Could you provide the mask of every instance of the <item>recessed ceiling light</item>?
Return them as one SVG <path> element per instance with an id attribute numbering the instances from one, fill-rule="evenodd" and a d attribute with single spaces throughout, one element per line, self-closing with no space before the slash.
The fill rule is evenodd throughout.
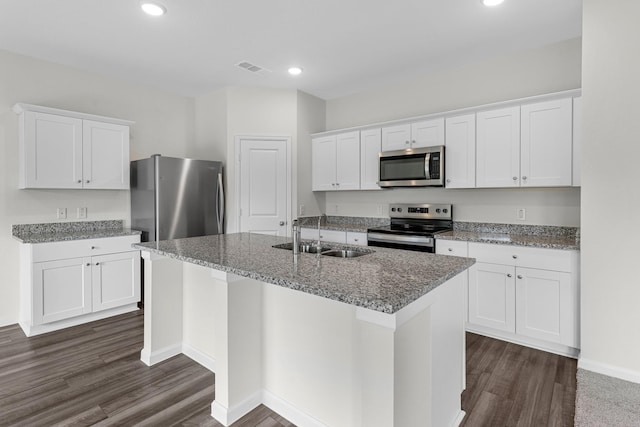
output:
<path id="1" fill-rule="evenodd" d="M 299 75 L 303 72 L 302 68 L 298 67 L 290 67 L 288 70 L 289 74 L 295 76 Z"/>
<path id="2" fill-rule="evenodd" d="M 147 1 L 140 1 L 140 5 L 143 11 L 148 14 L 154 16 L 160 16 L 165 14 L 167 10 L 163 5 L 157 2 Z"/>
<path id="3" fill-rule="evenodd" d="M 486 6 L 492 7 L 500 4 L 503 3 L 504 0 L 482 0 L 482 3 Z"/>

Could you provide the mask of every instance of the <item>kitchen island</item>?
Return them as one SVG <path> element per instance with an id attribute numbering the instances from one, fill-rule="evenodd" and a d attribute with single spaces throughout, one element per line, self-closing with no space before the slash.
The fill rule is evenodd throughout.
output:
<path id="1" fill-rule="evenodd" d="M 289 241 L 278 237 L 242 233 L 139 244 L 145 260 L 145 333 L 142 360 L 150 366 L 178 353 L 184 353 L 216 372 L 216 393 L 211 415 L 227 426 L 262 402 L 298 425 L 331 426 L 437 426 L 458 425 L 464 414 L 460 408 L 460 394 L 464 387 L 464 326 L 463 319 L 465 272 L 473 263 L 472 259 L 380 248 L 360 257 L 347 259 L 302 253 L 294 261 L 293 251 L 271 247 Z"/>

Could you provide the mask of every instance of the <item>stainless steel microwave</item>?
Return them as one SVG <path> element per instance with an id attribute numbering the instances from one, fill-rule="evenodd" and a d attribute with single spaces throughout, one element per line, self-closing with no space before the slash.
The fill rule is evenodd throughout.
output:
<path id="1" fill-rule="evenodd" d="M 431 147 L 391 151 L 388 151 L 379 153 L 379 180 L 378 185 L 381 187 L 401 187 L 424 186 L 444 186 L 444 175 L 445 171 L 444 162 L 445 146 L 435 146 Z"/>

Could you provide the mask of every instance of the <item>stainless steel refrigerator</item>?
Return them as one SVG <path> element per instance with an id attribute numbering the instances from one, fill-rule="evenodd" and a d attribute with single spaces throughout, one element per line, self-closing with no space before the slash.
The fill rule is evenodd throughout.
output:
<path id="1" fill-rule="evenodd" d="M 222 162 L 168 157 L 154 154 L 151 158 L 131 162 L 131 204 L 132 228 L 142 231 L 141 241 L 156 241 L 224 233 L 224 199 Z"/>

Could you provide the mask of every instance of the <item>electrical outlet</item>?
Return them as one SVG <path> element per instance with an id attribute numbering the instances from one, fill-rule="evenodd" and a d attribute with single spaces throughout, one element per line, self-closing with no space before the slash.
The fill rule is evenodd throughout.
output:
<path id="1" fill-rule="evenodd" d="M 79 219 L 83 219 L 87 218 L 87 208 L 85 207 L 78 207 L 77 210 L 77 218 Z"/>
<path id="2" fill-rule="evenodd" d="M 526 219 L 526 209 L 524 208 L 519 208 L 517 211 L 517 219 L 523 221 Z"/>
<path id="3" fill-rule="evenodd" d="M 305 206 L 304 204 L 300 204 L 299 207 L 299 215 L 301 215 L 301 216 L 305 214 Z"/>
<path id="4" fill-rule="evenodd" d="M 57 219 L 66 219 L 67 217 L 67 209 L 65 208 L 57 208 Z"/>

